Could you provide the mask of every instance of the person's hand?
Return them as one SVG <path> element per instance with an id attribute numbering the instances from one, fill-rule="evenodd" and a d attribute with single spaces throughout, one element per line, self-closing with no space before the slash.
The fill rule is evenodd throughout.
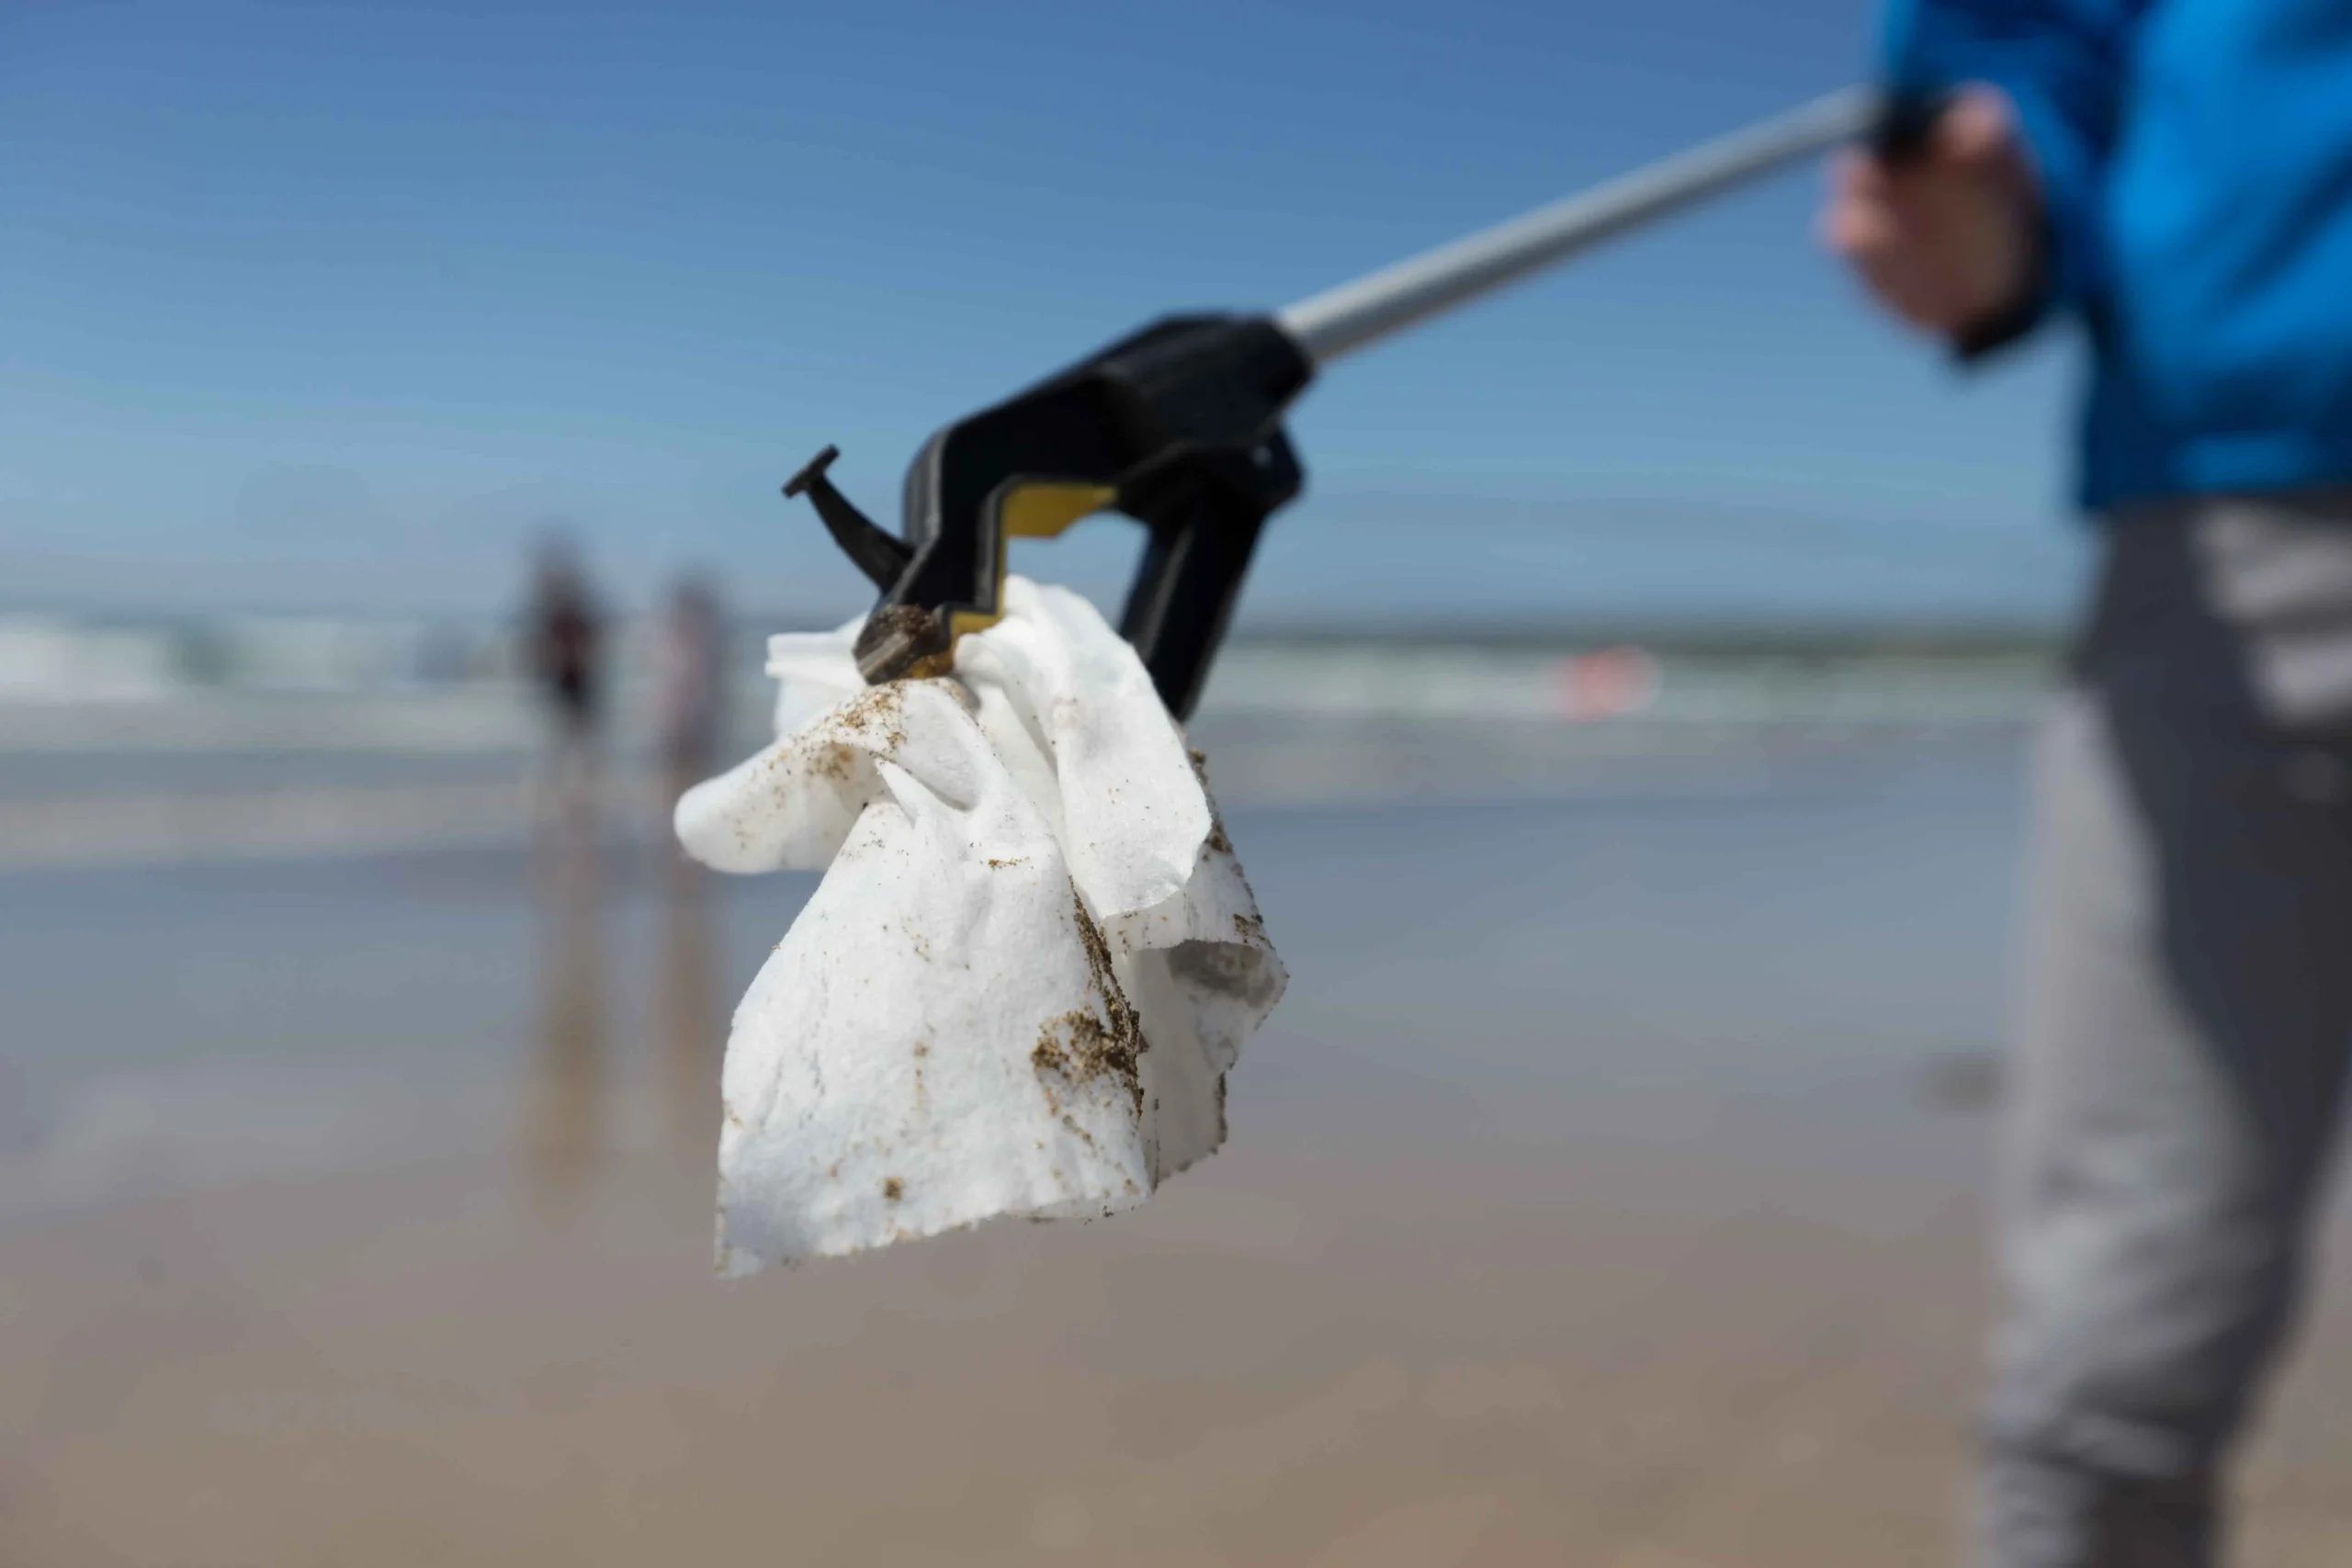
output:
<path id="1" fill-rule="evenodd" d="M 1882 304 L 1910 324 L 1943 337 L 1957 337 L 2018 307 L 2037 282 L 2040 203 L 2008 101 L 1998 90 L 1977 85 L 1956 95 L 1917 152 L 1892 162 L 1865 150 L 1849 149 L 1834 160 L 1820 229 L 1825 245 L 1846 260 Z"/>

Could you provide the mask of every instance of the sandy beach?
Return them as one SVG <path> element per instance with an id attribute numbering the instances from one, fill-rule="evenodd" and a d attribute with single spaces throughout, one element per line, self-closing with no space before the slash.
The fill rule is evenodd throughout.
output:
<path id="1" fill-rule="evenodd" d="M 723 1284 L 711 1279 L 707 1107 L 719 1018 L 807 891 L 793 878 L 681 894 L 641 850 L 616 854 L 593 919 L 542 919 L 517 845 L 348 858 L 23 870 L 0 879 L 0 991 L 10 999 L 0 1128 L 0 1562 L 14 1567 L 632 1563 L 732 1557 L 792 1563 L 1850 1565 L 1951 1562 L 1969 1399 L 1990 1292 L 1982 1236 L 1984 1062 L 1997 1037 L 2019 804 L 2014 744 L 1606 783 L 1560 798 L 1238 808 L 1231 825 L 1296 984 L 1233 1084 L 1233 1145 L 1138 1213 L 1087 1226 L 1002 1226 L 864 1259 Z M 2352 1558 L 2352 1280 L 2332 1277 L 2248 1476 L 2247 1564 L 2304 1568 Z"/>

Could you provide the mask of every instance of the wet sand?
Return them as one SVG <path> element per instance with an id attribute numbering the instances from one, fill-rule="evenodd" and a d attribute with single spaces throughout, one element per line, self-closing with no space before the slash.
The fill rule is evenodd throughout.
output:
<path id="1" fill-rule="evenodd" d="M 723 1284 L 709 1278 L 708 1095 L 713 1023 L 806 890 L 784 880 L 679 897 L 653 862 L 619 861 L 587 920 L 540 919 L 514 852 L 278 865 L 39 873 L 0 879 L 0 969 L 16 1111 L 0 1138 L 0 1563 L 243 1565 L 697 1562 L 734 1552 L 789 1563 L 1874 1564 L 1948 1562 L 1986 1286 L 1979 1216 L 1985 1119 L 1962 1091 L 1996 1032 L 2017 818 L 2013 758 L 2004 754 L 1536 802 L 1236 813 L 1232 826 L 1296 986 L 1233 1085 L 1234 1144 L 1138 1213 L 1087 1226 L 1001 1226 L 863 1259 Z M 2352 1281 L 2335 1278 L 2252 1471 L 2247 1563 L 2352 1562 Z"/>

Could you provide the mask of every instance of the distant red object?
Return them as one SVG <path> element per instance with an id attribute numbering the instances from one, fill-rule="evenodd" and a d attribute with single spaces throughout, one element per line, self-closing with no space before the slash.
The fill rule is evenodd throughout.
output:
<path id="1" fill-rule="evenodd" d="M 1553 668 L 1555 712 L 1565 720 L 1582 722 L 1625 716 L 1644 711 L 1656 700 L 1662 681 L 1657 660 L 1639 647 L 1621 646 L 1561 659 Z"/>

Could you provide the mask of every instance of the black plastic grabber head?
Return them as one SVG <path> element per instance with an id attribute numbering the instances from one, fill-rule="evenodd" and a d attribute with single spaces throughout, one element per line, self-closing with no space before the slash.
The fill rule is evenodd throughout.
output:
<path id="1" fill-rule="evenodd" d="M 882 592 L 859 643 L 861 670 L 871 682 L 944 668 L 956 637 L 996 620 L 1011 538 L 1053 536 L 1092 513 L 1114 511 L 1144 525 L 1148 536 L 1119 628 L 1136 649 L 1164 703 L 1180 719 L 1192 710 L 1219 645 L 1264 520 L 1300 491 L 1304 476 L 1281 424 L 1282 412 L 1311 378 L 1312 366 L 1277 324 L 1262 317 L 1170 317 L 1102 350 L 1021 394 L 940 430 L 920 449 L 905 478 L 903 537 L 883 531 L 834 489 L 824 472 L 838 453 L 829 446 L 785 487 L 787 496 L 808 495 L 834 538 Z"/>

